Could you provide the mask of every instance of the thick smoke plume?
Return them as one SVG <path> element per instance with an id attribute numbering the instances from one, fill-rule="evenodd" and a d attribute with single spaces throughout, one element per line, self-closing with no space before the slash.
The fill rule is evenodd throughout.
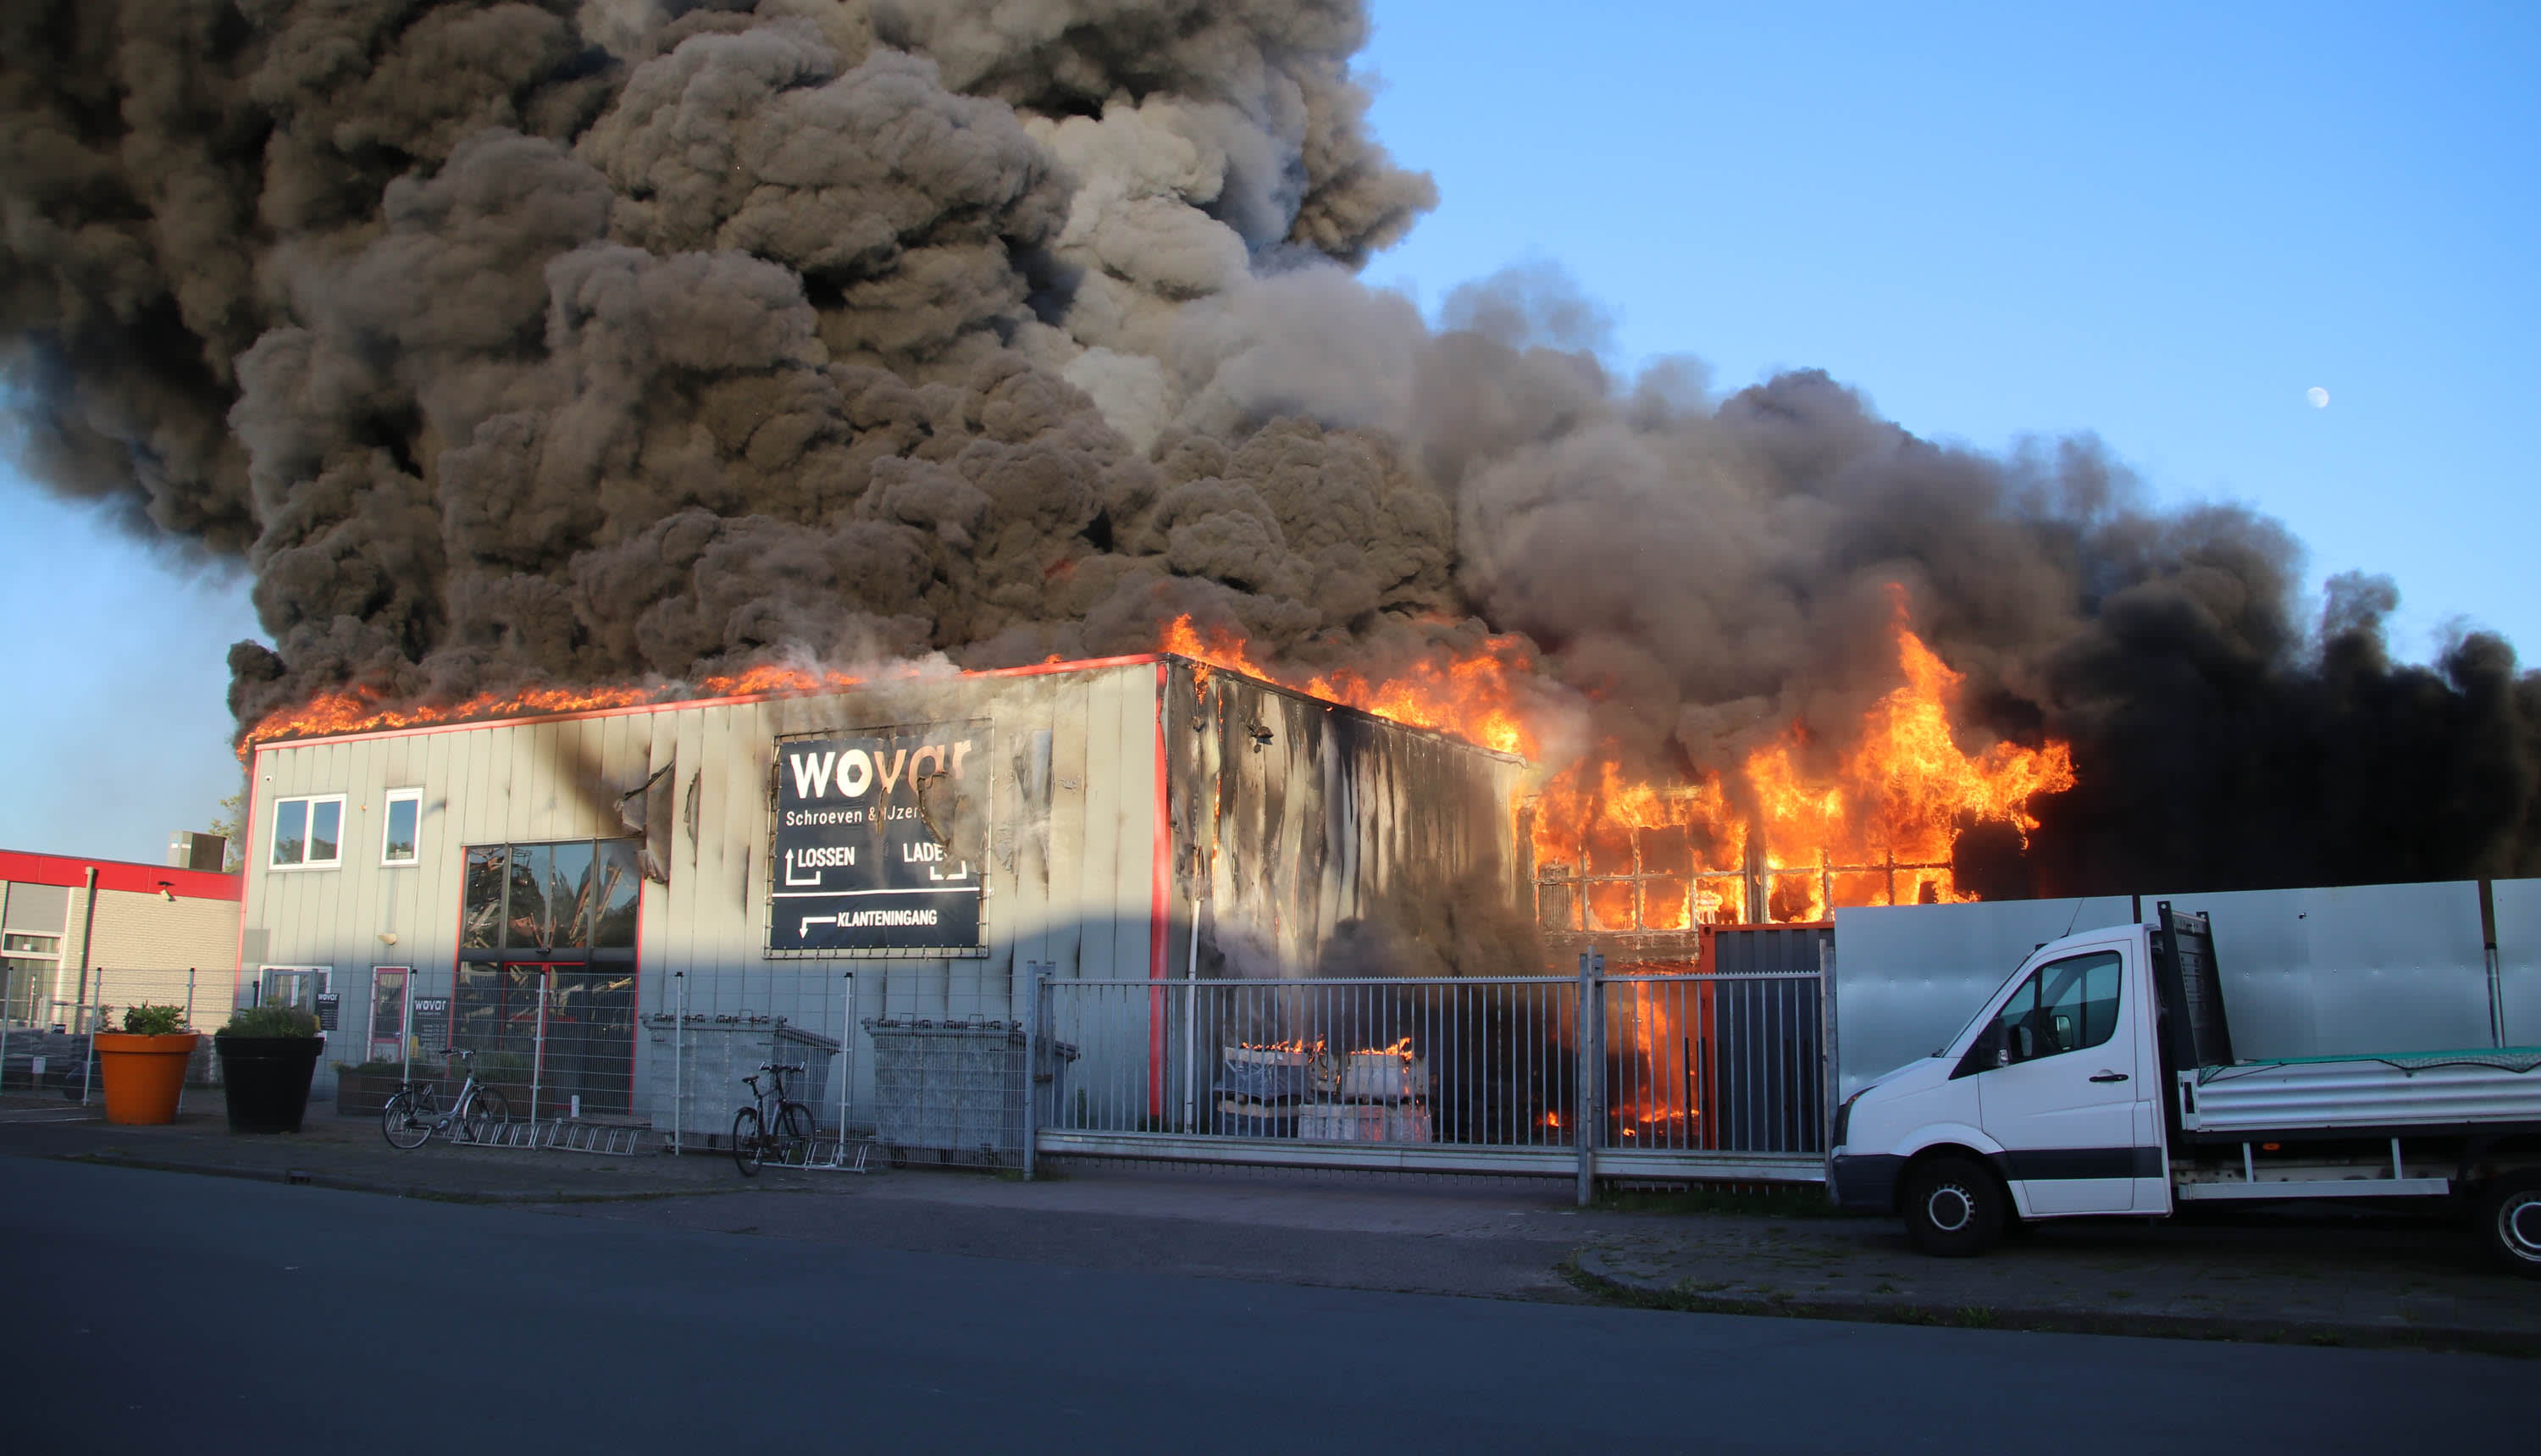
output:
<path id="1" fill-rule="evenodd" d="M 1611 744 L 1644 773 L 1723 766 L 1796 723 L 1830 760 L 1895 677 L 1888 592 L 1902 584 L 1924 638 L 1969 679 L 1970 735 L 2071 739 L 2081 775 L 2024 856 L 1963 840 L 1963 878 L 1999 894 L 2541 871 L 2541 686 L 2494 636 L 2466 635 L 2432 672 L 2386 661 L 2387 582 L 2343 578 L 2316 624 L 2297 606 L 2298 548 L 2275 523 L 2229 507 L 2157 514 L 2087 438 L 2002 460 L 1917 440 L 1822 374 L 1791 374 L 1718 400 L 1691 364 L 1616 378 L 1599 361 L 1600 316 L 1543 270 L 1521 270 L 1457 293 L 1436 328 L 1352 275 L 1434 201 L 1366 132 L 1357 0 L 763 0 L 756 6 L 644 0 L 25 0 L 0 14 L 0 350 L 30 473 L 157 534 L 245 561 L 273 645 L 235 648 L 233 706 L 244 722 L 335 686 L 441 700 L 539 683 L 687 678 L 794 653 L 842 660 L 940 653 L 971 667 L 1147 648 L 1176 614 L 1243 628 L 1260 655 L 1373 674 L 1502 631 L 1533 643 L 1536 693 L 1572 727 L 1556 754 Z"/>

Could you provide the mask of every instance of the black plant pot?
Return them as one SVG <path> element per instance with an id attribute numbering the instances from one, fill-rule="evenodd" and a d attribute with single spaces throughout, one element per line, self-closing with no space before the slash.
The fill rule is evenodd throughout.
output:
<path id="1" fill-rule="evenodd" d="M 297 1132 L 301 1129 L 317 1061 L 325 1043 L 318 1037 L 234 1037 L 225 1035 L 214 1038 L 222 1070 L 229 1128 L 238 1132 Z"/>

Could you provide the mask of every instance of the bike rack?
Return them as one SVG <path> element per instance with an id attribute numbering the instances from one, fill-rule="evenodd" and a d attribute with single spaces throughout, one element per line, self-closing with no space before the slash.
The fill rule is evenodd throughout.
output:
<path id="1" fill-rule="evenodd" d="M 637 1127 L 578 1122 L 560 1118 L 540 1122 L 508 1122 L 492 1127 L 487 1137 L 463 1139 L 471 1145 L 499 1148 L 559 1150 L 627 1157 L 637 1153 L 644 1129 Z"/>
<path id="2" fill-rule="evenodd" d="M 548 1125 L 548 1139 L 544 1145 L 552 1149 L 617 1156 L 633 1156 L 639 1149 L 640 1135 L 645 1129 L 630 1126 L 583 1123 L 560 1119 Z"/>
<path id="3" fill-rule="evenodd" d="M 771 1165 L 809 1171 L 832 1171 L 863 1174 L 869 1171 L 867 1162 L 874 1145 L 871 1139 L 852 1139 L 834 1134 L 816 1134 L 788 1156 L 776 1156 L 769 1159 Z"/>

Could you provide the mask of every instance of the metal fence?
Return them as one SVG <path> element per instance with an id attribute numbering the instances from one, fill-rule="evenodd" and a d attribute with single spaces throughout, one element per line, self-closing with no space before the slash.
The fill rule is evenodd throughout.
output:
<path id="1" fill-rule="evenodd" d="M 1575 1177 L 1584 1196 L 1597 1180 L 1815 1181 L 1824 1154 L 1830 1033 L 1821 973 L 1678 974 L 1631 966 L 1612 976 L 1592 953 L 1576 977 L 1395 980 L 1066 980 L 1028 964 L 1025 994 L 988 966 L 807 974 L 798 970 L 631 973 L 577 967 L 384 968 L 325 985 L 304 973 L 265 971 L 250 996 L 314 1003 L 330 1026 L 327 1067 L 338 1110 L 364 1116 L 405 1079 L 460 1075 L 441 1048 L 470 1049 L 476 1076 L 503 1092 L 515 1120 L 555 1133 L 540 1143 L 601 1151 L 723 1152 L 762 1066 L 788 1064 L 787 1097 L 810 1111 L 817 1134 L 798 1161 L 859 1167 L 866 1147 L 899 1161 L 1032 1168 L 1042 1154 Z M 88 1034 L 137 1003 L 181 1004 L 203 1031 L 227 1019 L 233 983 L 178 973 L 90 971 L 77 999 L 37 1026 L 0 1022 L 0 1089 L 56 1091 L 84 1103 L 99 1097 Z M 605 1141 L 566 1133 L 623 1128 Z"/>
<path id="2" fill-rule="evenodd" d="M 877 1148 L 897 1161 L 1012 1165 L 1023 1161 L 1020 1038 L 1011 974 L 980 963 L 958 962 L 945 969 L 867 968 L 824 974 L 784 964 L 764 972 L 675 972 L 648 985 L 638 1032 L 647 1044 L 635 1084 L 635 1104 L 667 1151 L 728 1150 L 737 1110 L 753 1100 L 747 1078 L 768 1064 L 788 1064 L 786 1100 L 803 1104 L 817 1126 L 811 1164 L 860 1169 L 866 1152 Z"/>
<path id="3" fill-rule="evenodd" d="M 1812 1182 L 1822 1175 L 1829 1068 L 1821 974 L 1606 974 L 1592 954 L 1576 978 L 1270 981 L 1045 980 L 1035 1024 L 1015 1039 L 1035 1049 L 1034 1152 L 1278 1164 L 1576 1176 L 1584 1197 L 1596 1178 Z"/>
<path id="4" fill-rule="evenodd" d="M 207 974 L 189 969 L 96 968 L 35 971 L 16 967 L 0 974 L 0 1093 L 58 1093 L 66 1100 L 89 1106 L 104 1100 L 91 1043 L 93 1031 L 120 1031 L 125 1011 L 142 1005 L 177 1006 L 184 1027 L 207 1033 L 216 1031 L 231 1011 L 232 978 L 226 970 Z M 208 1037 L 197 1049 L 188 1070 L 187 1082 L 207 1085 L 218 1075 Z"/>

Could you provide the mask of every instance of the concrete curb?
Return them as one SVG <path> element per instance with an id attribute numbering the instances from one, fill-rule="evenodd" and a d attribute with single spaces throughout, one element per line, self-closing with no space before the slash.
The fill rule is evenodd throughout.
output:
<path id="1" fill-rule="evenodd" d="M 2457 1350 L 2522 1357 L 2541 1357 L 2541 1335 L 2479 1329 L 2254 1319 L 2057 1308 L 1951 1307 L 1914 1300 L 1722 1297 L 1618 1270 L 1599 1251 L 1581 1250 L 1567 1265 L 1575 1282 L 1610 1301 L 1643 1308 L 1847 1321 L 2251 1343 Z"/>
<path id="2" fill-rule="evenodd" d="M 577 1193 L 560 1190 L 461 1190 L 417 1184 L 405 1184 L 342 1174 L 320 1168 L 269 1168 L 129 1156 L 109 1151 L 54 1154 L 56 1160 L 96 1166 L 116 1167 L 322 1188 L 330 1190 L 448 1202 L 502 1204 L 546 1204 L 617 1202 L 747 1192 L 757 1185 L 664 1189 L 602 1193 Z"/>

